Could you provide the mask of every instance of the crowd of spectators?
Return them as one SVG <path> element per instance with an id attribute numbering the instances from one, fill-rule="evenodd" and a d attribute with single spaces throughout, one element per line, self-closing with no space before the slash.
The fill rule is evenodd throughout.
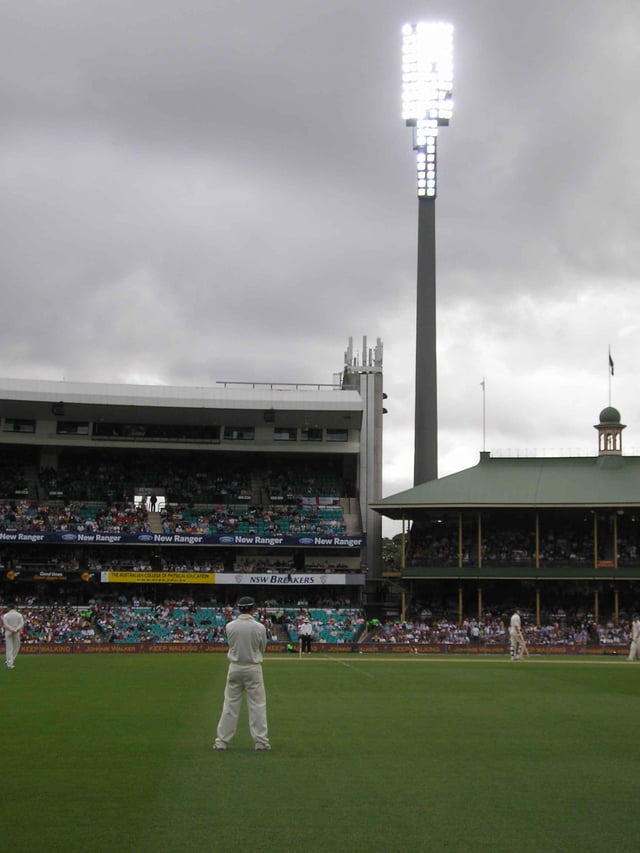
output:
<path id="1" fill-rule="evenodd" d="M 251 473 L 248 466 L 242 466 L 227 459 L 206 462 L 200 457 L 167 455 L 155 456 L 140 453 L 102 454 L 94 452 L 90 454 L 61 454 L 57 467 L 45 467 L 40 470 L 38 478 L 39 492 L 49 497 L 63 497 L 68 500 L 89 501 L 121 501 L 141 489 L 160 490 L 174 501 L 196 502 L 203 501 L 233 501 L 244 498 L 250 494 Z"/>
<path id="2" fill-rule="evenodd" d="M 38 494 L 29 497 L 58 498 L 82 501 L 121 501 L 141 489 L 160 492 L 172 503 L 245 503 L 256 502 L 262 504 L 336 498 L 351 491 L 343 484 L 339 463 L 334 460 L 323 460 L 322 464 L 313 465 L 303 460 L 288 460 L 281 463 L 255 461 L 251 464 L 219 454 L 155 454 L 131 453 L 127 451 L 103 453 L 93 451 L 89 453 L 61 453 L 56 467 L 47 466 L 40 469 L 37 479 Z M 7 487 L 14 488 L 19 471 L 6 468 Z M 0 466 L 0 494 L 13 495 L 14 491 L 4 490 L 2 480 L 3 470 Z"/>
<path id="3" fill-rule="evenodd" d="M 326 461 L 320 468 L 302 460 L 289 461 L 280 467 L 257 462 L 250 466 L 227 457 L 195 457 L 165 453 L 158 459 L 150 455 L 94 452 L 90 454 L 61 452 L 57 467 L 44 467 L 38 472 L 36 486 L 18 491 L 15 483 L 27 483 L 19 465 L 0 464 L 0 530 L 59 532 L 140 533 L 150 532 L 147 510 L 160 512 L 157 532 L 216 535 L 232 534 L 341 536 L 346 533 L 344 515 L 338 499 L 344 491 L 336 462 Z M 142 495 L 142 502 L 134 502 L 134 495 Z"/>
<path id="4" fill-rule="evenodd" d="M 462 556 L 462 567 L 478 565 L 477 537 L 465 526 L 462 540 L 460 544 L 457 527 L 443 526 L 426 526 L 416 525 L 410 534 L 407 561 L 407 565 L 454 566 L 458 566 L 460 551 Z M 480 551 L 483 565 L 509 564 L 522 565 L 532 564 L 534 560 L 535 546 L 532 534 L 515 530 L 504 530 L 498 535 L 484 532 Z"/>
<path id="5" fill-rule="evenodd" d="M 90 644 L 128 643 L 191 643 L 220 644 L 225 642 L 225 625 L 239 613 L 234 605 L 198 604 L 191 599 L 155 603 L 143 597 L 134 596 L 130 601 L 109 602 L 93 601 L 85 605 L 43 604 L 32 598 L 18 605 L 25 619 L 23 642 L 28 645 L 73 643 Z M 297 644 L 302 620 L 310 619 L 315 643 L 342 644 L 407 645 L 419 651 L 420 645 L 479 647 L 508 647 L 508 617 L 487 615 L 481 620 L 468 618 L 459 623 L 448 617 L 434 617 L 429 613 L 418 614 L 404 621 L 365 620 L 363 612 L 347 600 L 310 603 L 302 597 L 295 605 L 280 605 L 275 599 L 263 601 L 255 614 L 265 626 L 270 641 Z M 628 647 L 630 640 L 630 620 L 626 616 L 615 623 L 611 620 L 597 624 L 587 615 L 580 619 L 549 616 L 539 625 L 524 618 L 523 633 L 527 645 L 533 649 L 560 647 L 571 649 L 606 648 L 616 651 Z"/>
<path id="6" fill-rule="evenodd" d="M 63 643 L 93 643 L 99 641 L 99 635 L 95 627 L 92 617 L 93 609 L 89 607 L 76 607 L 64 605 L 40 605 L 28 604 L 20 607 L 20 612 L 24 615 L 25 625 L 22 640 L 24 644 Z"/>
<path id="7" fill-rule="evenodd" d="M 427 618 L 418 616 L 405 621 L 369 621 L 364 642 L 413 645 L 422 644 L 473 646 L 507 646 L 509 637 L 508 624 L 510 619 L 488 615 L 482 620 L 471 618 L 459 623 L 450 618 Z M 569 621 L 553 619 L 539 625 L 524 620 L 522 630 L 526 644 L 535 647 L 565 646 L 570 647 L 607 646 L 629 646 L 631 623 L 626 617 L 616 624 L 611 620 L 598 624 L 587 618 Z"/>
<path id="8" fill-rule="evenodd" d="M 309 507 L 297 505 L 274 505 L 260 506 L 224 505 L 196 508 L 181 505 L 167 508 L 162 514 L 162 529 L 165 534 L 180 533 L 199 533 L 213 535 L 236 534 L 277 535 L 297 535 L 304 534 L 340 536 L 344 534 L 345 530 L 343 514 L 340 507 Z"/>
<path id="9" fill-rule="evenodd" d="M 269 503 L 278 501 L 293 502 L 298 498 L 315 498 L 320 495 L 325 496 L 339 496 L 349 490 L 343 487 L 338 469 L 332 466 L 331 461 L 323 462 L 322 469 L 304 462 L 294 465 L 289 462 L 278 467 L 268 467 L 259 472 L 261 487 L 266 494 Z"/>
<path id="10" fill-rule="evenodd" d="M 23 642 L 27 645 L 74 643 L 93 644 L 126 643 L 226 643 L 225 625 L 239 614 L 235 606 L 200 605 L 189 599 L 165 602 L 156 604 L 142 597 L 135 597 L 130 603 L 114 603 L 95 602 L 79 606 L 63 604 L 38 604 L 33 598 L 18 606 L 25 619 Z M 302 606 L 288 607 L 262 605 L 256 609 L 255 617 L 266 627 L 268 639 L 273 642 L 297 641 L 297 627 L 306 616 L 312 619 L 317 642 L 340 643 L 352 641 L 364 623 L 361 611 L 351 607 L 308 609 L 308 602 L 303 601 Z"/>
<path id="11" fill-rule="evenodd" d="M 45 532 L 132 533 L 136 534 L 150 532 L 147 510 L 140 506 L 136 506 L 130 501 L 99 506 L 73 502 L 61 504 L 40 503 L 29 500 L 14 500 L 0 504 L 0 530 L 18 530 L 28 532 Z"/>
<path id="12" fill-rule="evenodd" d="M 465 525 L 461 544 L 459 540 L 457 527 L 449 525 L 422 525 L 416 524 L 410 533 L 406 559 L 407 566 L 458 566 L 460 555 L 463 568 L 478 565 L 477 533 Z M 551 529 L 540 534 L 538 553 L 538 563 L 540 567 L 567 566 L 594 563 L 594 542 L 592 525 L 569 530 Z M 537 560 L 534 531 L 511 529 L 500 530 L 499 534 L 483 528 L 480 552 L 483 566 L 533 566 Z M 636 540 L 632 532 L 626 532 L 618 537 L 618 564 L 637 564 L 640 559 L 640 541 Z M 599 560 L 606 559 L 601 546 L 598 555 Z"/>
<path id="13" fill-rule="evenodd" d="M 164 507 L 161 513 L 161 530 L 166 535 L 178 533 L 191 534 L 220 535 L 224 534 L 291 535 L 342 536 L 345 532 L 344 517 L 340 507 L 265 506 L 266 507 L 223 505 L 196 508 L 181 505 L 173 507 Z M 75 501 L 60 503 L 42 503 L 24 499 L 0 503 L 0 530 L 16 530 L 28 532 L 72 532 L 137 534 L 151 532 L 148 509 L 141 503 L 136 505 L 131 501 L 99 505 Z"/>
<path id="14" fill-rule="evenodd" d="M 221 643 L 225 641 L 224 627 L 227 621 L 225 612 L 221 609 L 196 607 L 192 602 L 175 604 L 120 606 L 97 606 L 93 613 L 93 619 L 103 642 L 116 643 L 128 642 L 171 643 Z"/>
<path id="15" fill-rule="evenodd" d="M 304 565 L 296 565 L 293 559 L 255 557 L 249 558 L 239 555 L 234 564 L 233 571 L 245 573 L 260 573 L 277 574 L 284 573 L 288 574 L 298 571 L 309 573 L 322 573 L 326 574 L 343 573 L 353 571 L 361 572 L 361 567 L 357 558 L 350 563 L 337 562 L 331 559 L 314 557 L 306 559 Z"/>
<path id="16" fill-rule="evenodd" d="M 286 608 L 281 619 L 284 623 L 291 642 L 297 644 L 300 634 L 300 626 L 306 619 L 310 621 L 315 642 L 324 643 L 353 643 L 358 637 L 362 630 L 365 623 L 364 616 L 360 610 L 351 608 L 329 609 Z"/>
<path id="17" fill-rule="evenodd" d="M 25 467 L 20 461 L 17 454 L 4 448 L 0 448 L 0 481 L 2 488 L 0 495 L 6 495 L 11 496 L 28 494 L 28 481 L 25 472 Z"/>
<path id="18" fill-rule="evenodd" d="M 113 572 L 157 572 L 190 573 L 217 573 L 225 571 L 225 567 L 223 561 L 198 559 L 190 560 L 178 558 L 164 559 L 156 558 L 152 561 L 141 557 L 134 559 L 114 558 L 112 559 L 90 560 L 88 564 L 88 570 L 94 572 L 108 571 Z"/>

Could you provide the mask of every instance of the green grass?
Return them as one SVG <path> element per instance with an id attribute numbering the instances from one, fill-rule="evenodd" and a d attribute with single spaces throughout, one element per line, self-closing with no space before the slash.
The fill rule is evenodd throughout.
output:
<path id="1" fill-rule="evenodd" d="M 273 752 L 254 754 L 244 714 L 235 740 L 225 753 L 211 750 L 227 666 L 224 655 L 145 655 L 19 656 L 14 672 L 0 671 L 2 768 L 5 790 L 2 813 L 3 847 L 13 853 L 109 851 L 119 853 L 234 850 L 357 853 L 416 851 L 635 851 L 637 847 L 636 783 L 640 757 L 636 726 L 640 708 L 640 667 L 619 659 L 530 659 L 514 665 L 505 659 L 359 655 L 269 656 L 264 666 Z"/>

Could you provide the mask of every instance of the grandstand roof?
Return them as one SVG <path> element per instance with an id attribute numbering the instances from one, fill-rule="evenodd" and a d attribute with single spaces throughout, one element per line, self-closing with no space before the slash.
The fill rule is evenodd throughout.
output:
<path id="1" fill-rule="evenodd" d="M 613 456 L 544 458 L 492 458 L 488 452 L 483 452 L 476 466 L 436 480 L 432 480 L 372 504 L 372 508 L 389 518 L 413 518 L 428 509 L 613 507 L 640 506 L 640 457 Z"/>
<path id="2" fill-rule="evenodd" d="M 15 417 L 38 417 L 51 412 L 51 406 L 60 403 L 73 408 L 73 417 L 80 417 L 98 406 L 108 406 L 110 416 L 131 418 L 133 409 L 145 408 L 145 417 L 151 420 L 166 418 L 167 413 L 190 410 L 190 420 L 198 420 L 198 412 L 207 419 L 212 409 L 221 414 L 253 410 L 273 410 L 290 412 L 339 413 L 352 417 L 352 426 L 359 426 L 363 409 L 363 402 L 359 393 L 352 389 L 344 390 L 339 386 L 297 383 L 242 383 L 222 382 L 210 387 L 190 387 L 162 385 L 137 385 L 0 378 L 0 404 L 3 414 Z"/>

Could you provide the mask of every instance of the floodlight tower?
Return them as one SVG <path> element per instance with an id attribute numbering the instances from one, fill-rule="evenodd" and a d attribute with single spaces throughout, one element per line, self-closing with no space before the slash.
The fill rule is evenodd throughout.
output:
<path id="1" fill-rule="evenodd" d="M 437 193 L 436 170 L 436 145 L 439 127 L 448 125 L 452 115 L 453 39 L 453 25 L 441 22 L 421 22 L 416 24 L 405 24 L 403 28 L 403 119 L 413 130 L 413 148 L 416 153 L 418 207 L 417 310 L 415 396 L 414 486 L 437 477 L 438 447 L 436 324 L 436 268 L 435 201 Z"/>

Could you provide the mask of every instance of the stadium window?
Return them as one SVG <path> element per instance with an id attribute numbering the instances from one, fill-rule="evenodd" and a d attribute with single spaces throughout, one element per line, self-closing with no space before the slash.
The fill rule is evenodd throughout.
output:
<path id="1" fill-rule="evenodd" d="M 224 439 L 231 440 L 253 440 L 255 431 L 254 427 L 224 427 Z"/>
<path id="2" fill-rule="evenodd" d="M 171 441 L 218 442 L 220 438 L 220 428 L 216 425 L 177 425 L 155 424 L 137 424 L 109 422 L 99 422 L 93 424 L 93 435 L 102 438 L 109 438 L 126 439 L 138 441 Z"/>
<path id="3" fill-rule="evenodd" d="M 274 430 L 274 441 L 297 441 L 297 428 L 291 428 L 276 427 Z"/>
<path id="4" fill-rule="evenodd" d="M 59 435 L 89 435 L 89 422 L 57 421 L 56 432 Z"/>
<path id="5" fill-rule="evenodd" d="M 321 428 L 307 428 L 301 430 L 300 439 L 302 441 L 322 441 L 323 437 L 323 432 Z"/>
<path id="6" fill-rule="evenodd" d="M 340 428 L 333 429 L 328 428 L 326 432 L 326 440 L 334 442 L 348 442 L 348 430 Z"/>
<path id="7" fill-rule="evenodd" d="M 6 432 L 35 433 L 35 420 L 31 420 L 12 418 L 6 418 L 3 425 L 3 431 Z"/>

